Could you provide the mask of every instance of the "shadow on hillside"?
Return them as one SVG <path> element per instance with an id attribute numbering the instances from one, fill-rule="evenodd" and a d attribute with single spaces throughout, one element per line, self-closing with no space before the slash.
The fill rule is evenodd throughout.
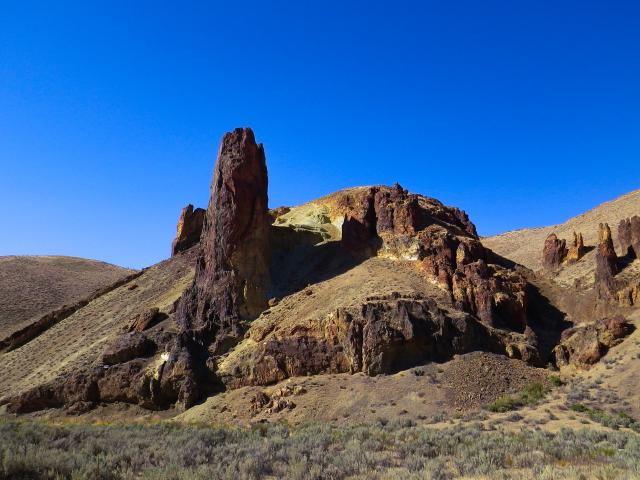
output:
<path id="1" fill-rule="evenodd" d="M 528 282 L 527 295 L 529 299 L 528 308 L 529 327 L 534 331 L 539 342 L 538 346 L 540 354 L 540 359 L 543 364 L 554 361 L 552 354 L 553 348 L 559 343 L 562 331 L 572 326 L 571 322 L 567 320 L 567 314 L 558 308 L 542 293 L 538 287 L 530 282 Z"/>
<path id="2" fill-rule="evenodd" d="M 271 227 L 271 234 L 273 249 L 270 269 L 272 282 L 268 296 L 280 298 L 290 295 L 309 286 L 329 279 L 344 273 L 361 263 L 366 258 L 355 258 L 344 249 L 340 241 L 326 241 L 322 234 L 312 230 L 296 229 L 289 227 Z"/>

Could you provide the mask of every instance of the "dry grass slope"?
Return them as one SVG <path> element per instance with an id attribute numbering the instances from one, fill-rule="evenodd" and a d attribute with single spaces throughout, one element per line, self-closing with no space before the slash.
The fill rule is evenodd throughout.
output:
<path id="1" fill-rule="evenodd" d="M 9 256 L 0 258 L 0 339 L 23 327 L 47 313 L 64 305 L 70 305 L 115 282 L 133 272 L 132 270 L 93 260 L 72 257 L 52 256 Z"/>
<path id="2" fill-rule="evenodd" d="M 0 355 L 0 362 L 3 367 L 0 371 L 0 398 L 10 395 L 14 395 L 52 380 L 62 374 L 92 366 L 99 358 L 108 340 L 120 332 L 123 326 L 128 325 L 134 314 L 145 308 L 157 307 L 162 311 L 167 311 L 192 280 L 194 271 L 194 255 L 184 254 L 172 258 L 147 269 L 141 276 L 97 298 L 84 307 L 47 330 L 31 341 L 16 349 Z"/>
<path id="3" fill-rule="evenodd" d="M 640 190 L 636 190 L 611 201 L 606 202 L 587 212 L 572 218 L 562 224 L 548 227 L 517 230 L 490 237 L 483 238 L 482 243 L 499 254 L 534 270 L 542 269 L 542 251 L 544 242 L 548 234 L 555 232 L 560 238 L 571 239 L 574 231 L 583 233 L 585 245 L 597 245 L 597 224 L 605 222 L 611 226 L 614 239 L 618 253 L 622 253 L 617 242 L 617 226 L 620 220 L 635 215 L 640 215 Z M 593 258 L 585 258 L 585 261 L 579 262 L 574 268 L 580 268 L 587 264 L 594 264 Z M 587 256 L 594 256 L 592 252 Z"/>

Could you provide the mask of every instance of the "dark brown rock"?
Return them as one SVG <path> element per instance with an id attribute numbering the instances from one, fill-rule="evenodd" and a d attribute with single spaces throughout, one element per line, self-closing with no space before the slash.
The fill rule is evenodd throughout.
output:
<path id="1" fill-rule="evenodd" d="M 596 271 L 595 275 L 596 289 L 599 298 L 603 299 L 607 299 L 612 297 L 617 289 L 615 277 L 619 270 L 617 262 L 617 256 L 614 247 L 610 229 L 607 223 L 599 224 L 599 232 L 598 234 L 599 242 L 596 253 Z"/>
<path id="2" fill-rule="evenodd" d="M 634 330 L 622 315 L 611 318 L 606 318 L 590 324 L 569 329 L 563 332 L 560 343 L 555 347 L 554 351 L 557 365 L 562 366 L 571 364 L 581 368 L 587 368 L 599 361 L 601 357 L 605 355 L 609 349 L 619 343 Z"/>
<path id="3" fill-rule="evenodd" d="M 558 268 L 564 261 L 567 256 L 568 252 L 566 245 L 566 240 L 562 239 L 559 239 L 555 233 L 551 233 L 547 237 L 544 244 L 543 253 L 543 265 L 545 268 L 553 270 Z"/>
<path id="4" fill-rule="evenodd" d="M 631 258 L 640 258 L 640 216 L 634 216 L 628 219 L 624 219 L 619 223 L 618 230 L 618 238 L 623 256 L 628 256 Z"/>
<path id="5" fill-rule="evenodd" d="M 452 300 L 463 310 L 478 316 L 481 320 L 489 325 L 503 324 L 522 332 L 526 325 L 526 280 L 518 273 L 491 262 L 495 260 L 493 253 L 485 249 L 478 239 L 475 227 L 463 211 L 445 206 L 437 200 L 409 193 L 397 184 L 393 187 L 374 187 L 359 190 L 355 195 L 342 197 L 340 207 L 346 211 L 342 231 L 342 243 L 347 250 L 360 255 L 368 256 L 376 254 L 420 261 L 425 273 L 451 294 Z"/>
<path id="6" fill-rule="evenodd" d="M 132 332 L 121 335 L 105 349 L 102 359 L 104 364 L 108 365 L 112 365 L 126 362 L 135 358 L 148 356 L 154 353 L 156 349 L 155 343 L 142 333 L 136 332 Z"/>
<path id="7" fill-rule="evenodd" d="M 456 354 L 477 350 L 487 350 L 534 362 L 537 355 L 536 345 L 529 342 L 525 335 L 500 331 L 487 326 L 467 314 L 451 315 L 438 308 L 433 299 L 402 297 L 397 294 L 383 297 L 373 297 L 360 307 L 341 307 L 324 322 L 309 328 L 296 328 L 288 333 L 280 332 L 272 337 L 267 330 L 265 336 L 252 338 L 260 346 L 251 358 L 233 368 L 234 375 L 222 378 L 227 387 L 236 388 L 245 385 L 266 385 L 294 376 L 326 373 L 363 372 L 370 375 L 391 373 L 430 361 L 444 361 Z"/>
<path id="8" fill-rule="evenodd" d="M 199 242 L 203 227 L 205 215 L 205 210 L 201 208 L 194 209 L 193 205 L 189 204 L 182 211 L 178 221 L 176 236 L 172 243 L 171 256 L 175 255 L 190 248 Z"/>
<path id="9" fill-rule="evenodd" d="M 205 342 L 215 341 L 215 336 L 222 331 L 240 335 L 240 321 L 253 318 L 266 308 L 267 303 L 266 292 L 269 285 L 269 225 L 267 188 L 268 184 L 263 146 L 256 144 L 253 133 L 250 129 L 244 128 L 225 134 L 220 147 L 211 186 L 211 195 L 201 239 L 202 253 L 198 260 L 194 283 L 183 296 L 177 310 L 177 321 L 183 329 Z"/>
<path id="10" fill-rule="evenodd" d="M 11 399 L 7 405 L 7 411 L 11 413 L 28 413 L 49 408 L 59 408 L 73 405 L 79 402 L 93 403 L 99 401 L 99 389 L 95 378 L 92 373 L 87 373 L 78 372 L 61 378 L 54 382 L 42 385 L 27 391 L 26 392 Z"/>
<path id="11" fill-rule="evenodd" d="M 131 324 L 128 330 L 130 332 L 142 332 L 146 330 L 157 323 L 161 319 L 161 315 L 157 307 L 151 307 L 153 308 L 146 309 L 133 317 Z"/>

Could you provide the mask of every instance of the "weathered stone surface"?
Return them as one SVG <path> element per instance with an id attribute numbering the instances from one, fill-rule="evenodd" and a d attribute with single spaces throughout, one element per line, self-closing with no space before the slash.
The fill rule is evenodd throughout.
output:
<path id="1" fill-rule="evenodd" d="M 594 323 L 565 330 L 562 334 L 561 340 L 554 350 L 557 365 L 562 366 L 570 364 L 580 368 L 587 368 L 597 362 L 613 346 L 619 343 L 634 330 L 622 315 L 614 317 L 602 319 Z"/>
<path id="2" fill-rule="evenodd" d="M 479 317 L 489 325 L 505 325 L 522 332 L 526 325 L 526 282 L 521 275 L 493 263 L 495 256 L 483 247 L 478 239 L 475 227 L 463 211 L 445 206 L 437 200 L 409 193 L 397 184 L 392 187 L 373 187 L 359 191 L 358 195 L 343 198 L 341 207 L 346 210 L 342 231 L 342 242 L 346 249 L 361 255 L 375 255 L 419 261 L 425 273 L 451 295 L 453 301 L 462 309 Z"/>
<path id="3" fill-rule="evenodd" d="M 548 269 L 557 269 L 562 264 L 566 257 L 568 252 L 566 245 L 566 240 L 562 239 L 559 239 L 555 233 L 551 233 L 547 237 L 544 244 L 543 253 L 543 266 Z"/>
<path id="4" fill-rule="evenodd" d="M 105 350 L 102 359 L 104 364 L 108 365 L 112 365 L 126 362 L 135 358 L 148 356 L 154 353 L 156 348 L 155 343 L 142 333 L 136 332 L 131 332 L 118 336 Z"/>
<path id="5" fill-rule="evenodd" d="M 617 262 L 617 256 L 614 247 L 610 229 L 607 223 L 600 224 L 598 235 L 599 241 L 596 254 L 596 268 L 595 279 L 598 298 L 605 299 L 611 298 L 617 289 L 615 277 L 619 270 Z"/>
<path id="6" fill-rule="evenodd" d="M 201 208 L 194 209 L 193 205 L 189 204 L 181 212 L 177 225 L 176 236 L 172 243 L 171 256 L 190 248 L 199 242 L 203 227 L 205 215 L 205 210 Z"/>
<path id="7" fill-rule="evenodd" d="M 16 397 L 11 399 L 7 405 L 7 411 L 11 413 L 28 413 L 49 408 L 60 408 L 66 406 L 71 406 L 79 402 L 86 402 L 91 403 L 99 401 L 99 392 L 97 383 L 92 373 L 78 373 L 68 375 L 55 382 L 36 387 Z"/>
<path id="8" fill-rule="evenodd" d="M 505 354 L 532 362 L 536 360 L 537 348 L 525 335 L 502 331 L 486 326 L 470 315 L 462 314 L 452 316 L 438 308 L 433 299 L 413 298 L 392 295 L 387 297 L 373 297 L 359 307 L 344 307 L 309 328 L 298 328 L 275 335 L 269 330 L 254 333 L 250 338 L 257 349 L 237 364 L 227 365 L 222 380 L 230 389 L 246 385 L 266 385 L 294 376 L 325 373 L 363 372 L 369 375 L 390 373 L 431 360 L 440 361 L 450 359 L 453 355 L 479 349 Z"/>
<path id="9" fill-rule="evenodd" d="M 632 258 L 640 258 L 640 216 L 634 216 L 630 218 L 621 220 L 618 227 L 618 238 L 621 248 L 621 252 L 623 256 L 629 255 Z"/>
<path id="10" fill-rule="evenodd" d="M 267 172 L 263 147 L 255 142 L 253 132 L 246 128 L 225 134 L 220 147 L 211 186 L 211 195 L 201 239 L 202 253 L 198 260 L 194 283 L 183 296 L 177 310 L 177 321 L 183 329 L 206 343 L 213 341 L 219 332 L 240 334 L 240 321 L 253 318 L 267 306 L 266 292 L 269 285 L 269 248 L 268 244 L 270 219 L 268 215 Z"/>
<path id="11" fill-rule="evenodd" d="M 160 320 L 161 315 L 157 307 L 153 307 L 144 310 L 135 315 L 132 320 L 131 324 L 128 330 L 130 332 L 142 332 L 146 330 L 155 324 Z"/>
<path id="12" fill-rule="evenodd" d="M 573 232 L 573 241 L 568 249 L 567 254 L 565 259 L 565 263 L 569 264 L 574 263 L 580 260 L 587 252 L 587 248 L 585 247 L 582 233 Z"/>

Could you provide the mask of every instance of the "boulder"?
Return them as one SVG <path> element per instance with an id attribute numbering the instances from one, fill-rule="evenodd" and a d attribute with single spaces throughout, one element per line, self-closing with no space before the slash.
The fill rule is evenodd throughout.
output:
<path id="1" fill-rule="evenodd" d="M 7 405 L 7 412 L 12 413 L 28 413 L 50 408 L 69 407 L 80 402 L 90 404 L 99 401 L 99 390 L 95 377 L 92 373 L 76 372 L 64 376 L 53 382 L 38 386 L 10 399 Z"/>
<path id="2" fill-rule="evenodd" d="M 632 326 L 622 315 L 610 318 L 605 318 L 588 325 L 580 326 L 563 331 L 560 342 L 554 349 L 557 366 L 573 365 L 580 368 L 587 368 L 599 361 L 601 357 L 605 355 L 610 348 L 618 344 L 634 330 Z"/>
<path id="3" fill-rule="evenodd" d="M 171 257 L 190 248 L 199 242 L 203 227 L 205 215 L 205 210 L 201 208 L 195 208 L 190 204 L 182 209 L 178 222 L 176 236 L 172 243 L 171 252 Z"/>
<path id="4" fill-rule="evenodd" d="M 161 319 L 161 315 L 159 309 L 156 307 L 152 307 L 140 312 L 133 317 L 131 324 L 128 330 L 130 332 L 142 332 L 146 330 L 155 324 Z"/>
<path id="5" fill-rule="evenodd" d="M 119 336 L 112 343 L 108 345 L 103 354 L 102 358 L 104 365 L 113 365 L 123 363 L 138 357 L 145 357 L 154 353 L 156 349 L 155 343 L 142 333 L 136 332 L 131 332 Z"/>

